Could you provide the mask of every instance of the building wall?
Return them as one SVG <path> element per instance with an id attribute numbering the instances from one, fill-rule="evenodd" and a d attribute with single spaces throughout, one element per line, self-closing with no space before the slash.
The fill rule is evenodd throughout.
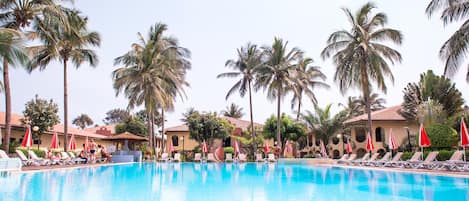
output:
<path id="1" fill-rule="evenodd" d="M 172 141 L 174 135 L 178 140 L 178 144 L 173 144 L 174 150 L 174 151 L 178 152 L 183 150 L 183 143 L 181 137 L 184 136 L 184 150 L 188 150 L 186 151 L 192 150 L 196 147 L 199 146 L 199 143 L 189 137 L 189 132 L 185 131 L 181 131 L 183 132 L 166 132 L 167 138 L 165 148 L 166 149 L 165 151 L 166 153 L 169 146 Z"/>
<path id="2" fill-rule="evenodd" d="M 41 137 L 41 144 L 38 146 L 41 148 L 49 148 L 51 144 L 53 135 L 49 134 L 42 134 Z M 16 142 L 21 143 L 25 132 L 23 131 L 13 130 L 12 128 L 11 133 L 11 138 L 14 138 Z M 81 150 L 85 141 L 86 137 L 76 135 L 75 138 L 77 149 L 77 150 Z M 100 139 L 93 138 L 89 138 L 89 139 L 93 139 L 96 143 L 108 147 L 106 146 L 114 145 L 114 143 L 109 141 L 104 141 Z M 63 150 L 63 135 L 59 135 L 59 145 Z M 33 147 L 36 148 L 38 144 L 33 144 Z M 70 139 L 70 135 L 68 139 Z"/>
<path id="3" fill-rule="evenodd" d="M 407 122 L 372 122 L 372 140 L 375 148 L 373 152 L 377 152 L 379 150 L 386 150 L 386 147 L 389 143 L 389 133 L 391 128 L 397 144 L 400 146 L 404 143 L 408 143 L 403 141 L 407 138 L 407 130 L 405 127 L 409 127 L 409 133 L 412 135 L 418 132 L 418 124 L 411 124 Z M 365 153 L 362 151 L 366 151 L 366 131 L 364 140 L 361 142 L 357 142 L 357 130 L 361 128 L 366 129 L 366 124 L 360 124 L 351 126 L 351 140 L 353 143 L 353 153 L 359 154 L 359 157 Z M 339 156 L 344 154 L 345 144 L 340 137 L 336 144 L 334 144 L 332 139 L 330 139 L 327 148 L 329 156 L 333 157 L 335 151 Z M 312 139 L 313 147 L 312 152 L 319 152 L 320 148 L 316 144 L 316 139 L 313 134 Z M 377 143 L 376 138 L 376 128 L 380 127 L 382 132 L 381 137 L 382 141 Z"/>

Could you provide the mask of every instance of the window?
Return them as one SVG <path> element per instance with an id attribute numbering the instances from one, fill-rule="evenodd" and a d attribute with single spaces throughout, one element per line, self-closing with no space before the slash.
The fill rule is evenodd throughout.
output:
<path id="1" fill-rule="evenodd" d="M 333 152 L 333 159 L 339 159 L 340 157 L 340 151 L 338 150 L 333 150 L 332 154 Z"/>
<path id="2" fill-rule="evenodd" d="M 335 136 L 333 137 L 332 138 L 332 142 L 335 146 L 336 145 L 339 143 L 340 139 Z"/>
<path id="3" fill-rule="evenodd" d="M 171 138 L 173 146 L 178 146 L 179 139 L 178 136 L 172 136 Z"/>
<path id="4" fill-rule="evenodd" d="M 356 151 L 357 157 L 358 158 L 360 158 L 364 156 L 366 152 L 366 150 L 362 148 L 360 148 Z"/>
<path id="5" fill-rule="evenodd" d="M 359 142 L 364 142 L 366 139 L 366 132 L 365 128 L 355 128 L 355 133 L 356 141 Z"/>
<path id="6" fill-rule="evenodd" d="M 320 140 L 318 139 L 316 139 L 315 144 L 316 146 L 320 146 Z"/>
<path id="7" fill-rule="evenodd" d="M 223 142 L 223 146 L 226 147 L 230 147 L 231 145 L 231 137 L 228 137 L 224 139 Z"/>
<path id="8" fill-rule="evenodd" d="M 377 127 L 375 130 L 375 141 L 377 142 L 381 142 L 383 141 L 382 136 L 384 135 L 384 131 L 381 127 Z"/>

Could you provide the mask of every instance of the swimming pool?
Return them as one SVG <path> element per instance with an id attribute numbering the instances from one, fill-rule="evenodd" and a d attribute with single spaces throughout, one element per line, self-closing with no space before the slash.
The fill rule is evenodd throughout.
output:
<path id="1" fill-rule="evenodd" d="M 449 200 L 453 201 L 464 200 L 469 200 L 469 178 L 463 178 L 404 173 L 387 171 L 377 171 L 334 167 L 314 166 L 295 164 L 258 164 L 254 163 L 236 164 L 162 163 L 136 163 L 130 164 L 60 170 L 31 173 L 14 173 L 0 177 L 0 201 L 7 201 L 119 201 L 252 201 L 302 201 L 389 200 Z"/>

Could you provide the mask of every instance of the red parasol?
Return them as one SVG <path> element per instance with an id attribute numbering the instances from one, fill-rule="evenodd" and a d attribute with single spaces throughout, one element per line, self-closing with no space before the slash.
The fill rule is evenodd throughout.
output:
<path id="1" fill-rule="evenodd" d="M 352 153 L 353 150 L 352 147 L 350 140 L 347 144 L 346 150 L 348 153 Z"/>
<path id="2" fill-rule="evenodd" d="M 59 140 L 58 136 L 56 132 L 54 132 L 52 139 L 52 141 L 50 147 L 52 149 L 58 149 L 59 147 Z"/>
<path id="3" fill-rule="evenodd" d="M 69 145 L 68 146 L 68 150 L 75 150 L 76 148 L 76 143 L 75 138 L 73 133 L 70 139 Z"/>
<path id="4" fill-rule="evenodd" d="M 463 148 L 464 157 L 464 161 L 466 161 L 465 148 L 467 146 L 469 146 L 469 133 L 466 126 L 464 119 L 465 118 L 461 118 L 461 124 L 460 133 L 461 141 L 461 145 Z"/>
<path id="5" fill-rule="evenodd" d="M 205 141 L 203 143 L 202 150 L 205 154 L 206 153 L 208 152 L 208 148 L 206 142 Z"/>
<path id="6" fill-rule="evenodd" d="M 28 127 L 27 125 L 26 130 L 21 146 L 24 147 L 32 147 L 33 142 L 32 141 L 32 135 L 31 130 L 29 125 Z"/>
<path id="7" fill-rule="evenodd" d="M 371 152 L 372 151 L 374 150 L 374 145 L 371 138 L 371 135 L 368 131 L 367 138 L 366 150 Z"/>
<path id="8" fill-rule="evenodd" d="M 398 148 L 395 138 L 392 132 L 392 128 L 390 129 L 389 140 L 389 148 L 390 150 L 394 150 Z"/>
<path id="9" fill-rule="evenodd" d="M 264 143 L 264 145 L 263 150 L 265 154 L 269 153 L 270 152 L 270 148 L 266 140 Z"/>
<path id="10" fill-rule="evenodd" d="M 321 150 L 320 151 L 323 156 L 323 157 L 327 157 L 328 156 L 327 151 L 323 142 L 322 140 L 320 143 L 320 148 Z"/>

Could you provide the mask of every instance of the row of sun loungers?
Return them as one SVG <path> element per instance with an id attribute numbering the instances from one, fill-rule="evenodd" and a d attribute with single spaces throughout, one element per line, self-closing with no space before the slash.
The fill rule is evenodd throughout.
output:
<path id="1" fill-rule="evenodd" d="M 37 156 L 36 153 L 31 150 L 28 150 L 28 153 L 29 157 L 28 157 L 20 150 L 16 150 L 16 152 L 19 158 L 22 162 L 23 166 L 32 166 L 30 165 L 37 166 L 58 165 L 68 165 L 79 164 L 87 162 L 87 159 L 77 158 L 73 152 L 60 152 L 61 159 L 48 159 Z M 100 162 L 105 162 L 106 159 L 98 159 L 95 161 Z"/>
<path id="2" fill-rule="evenodd" d="M 340 164 L 362 166 L 387 167 L 414 168 L 412 169 L 435 169 L 455 171 L 469 171 L 469 163 L 463 161 L 463 151 L 458 151 L 454 152 L 450 159 L 446 161 L 437 161 L 436 159 L 439 153 L 438 151 L 433 151 L 428 154 L 424 161 L 422 158 L 422 152 L 415 152 L 410 159 L 406 161 L 402 161 L 401 158 L 403 154 L 402 152 L 398 152 L 392 158 L 390 152 L 387 152 L 381 159 L 377 159 L 380 153 L 375 153 L 371 156 L 367 152 L 362 158 L 358 159 L 356 154 L 345 155 L 336 162 Z"/>
<path id="3" fill-rule="evenodd" d="M 201 162 L 217 162 L 221 161 L 216 159 L 213 153 L 209 153 L 207 154 L 207 158 L 202 158 L 202 157 L 201 153 L 195 153 L 194 157 L 194 161 Z M 227 153 L 226 155 L 225 162 L 246 162 L 247 160 L 247 155 L 240 153 L 235 159 L 231 153 Z M 166 162 L 172 161 L 173 162 L 180 162 L 181 157 L 180 153 L 175 153 L 174 158 L 171 158 L 168 153 L 163 153 L 159 161 Z M 276 162 L 276 160 L 274 154 L 269 154 L 268 153 L 267 158 L 263 158 L 261 154 L 256 154 L 256 162 Z"/>

